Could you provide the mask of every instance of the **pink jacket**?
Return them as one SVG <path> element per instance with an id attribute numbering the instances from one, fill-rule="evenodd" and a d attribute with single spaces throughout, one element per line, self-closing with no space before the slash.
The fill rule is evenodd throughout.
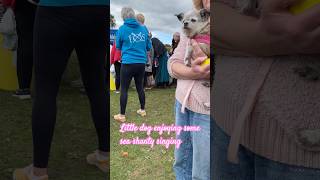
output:
<path id="1" fill-rule="evenodd" d="M 197 113 L 210 115 L 210 88 L 206 87 L 202 84 L 204 82 L 201 80 L 185 80 L 184 77 L 181 77 L 173 72 L 171 67 L 175 63 L 179 63 L 184 64 L 183 60 L 184 60 L 185 55 L 187 46 L 190 41 L 187 37 L 182 35 L 181 38 L 180 42 L 174 53 L 171 57 L 168 62 L 168 71 L 171 76 L 177 79 L 176 97 L 177 101 L 181 103 L 183 107 L 184 108 L 184 107 L 192 111 Z M 182 109 L 183 112 L 185 110 L 183 109 Z M 198 54 L 200 53 L 196 53 L 194 54 Z"/>

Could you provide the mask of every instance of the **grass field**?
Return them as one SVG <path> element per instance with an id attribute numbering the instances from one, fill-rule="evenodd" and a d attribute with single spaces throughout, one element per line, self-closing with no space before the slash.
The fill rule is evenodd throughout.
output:
<path id="1" fill-rule="evenodd" d="M 96 140 L 96 136 L 89 109 L 89 103 L 87 97 L 79 92 L 78 88 L 70 88 L 69 83 L 79 77 L 79 70 L 76 56 L 72 55 L 60 91 L 58 99 L 58 113 L 49 166 L 49 172 L 50 180 L 106 180 L 109 176 L 102 173 L 94 167 L 87 165 L 85 159 L 86 155 L 96 149 L 97 145 Z M 120 138 L 127 138 L 137 136 L 137 134 L 121 134 L 119 131 L 120 123 L 116 122 L 112 119 L 112 115 L 118 113 L 119 107 L 119 94 L 111 93 L 110 101 L 111 109 L 111 166 L 110 179 L 117 180 L 138 180 L 163 179 L 167 180 L 174 179 L 172 168 L 173 160 L 173 146 L 168 150 L 162 146 L 156 146 L 152 149 L 145 146 L 129 146 L 119 145 Z M 32 104 L 30 100 L 22 101 L 12 97 L 10 92 L 0 91 L 0 180 L 11 180 L 14 168 L 23 167 L 30 164 L 32 160 L 31 114 Z M 130 90 L 127 109 L 127 121 L 139 124 L 145 123 L 149 125 L 157 124 L 161 125 L 162 123 L 169 124 L 173 124 L 174 89 L 154 89 L 146 92 L 146 108 L 148 115 L 144 118 L 138 117 L 135 111 L 139 108 L 137 94 L 134 90 Z M 122 152 L 129 152 L 128 157 L 121 157 Z M 144 137 L 146 133 L 139 133 L 138 137 Z"/>
<path id="2" fill-rule="evenodd" d="M 93 125 L 91 121 L 88 102 L 86 96 L 80 94 L 77 89 L 62 87 L 59 99 L 59 109 L 50 162 L 50 178 L 53 180 L 105 180 L 106 175 L 101 173 L 93 167 L 86 164 L 85 159 L 86 155 L 95 149 L 96 145 L 96 137 Z M 11 97 L 11 93 L 0 91 L 0 122 L 1 126 L 0 137 L 0 180 L 9 180 L 15 167 L 22 167 L 29 164 L 32 159 L 31 118 L 31 109 L 32 105 L 31 101 L 22 101 L 15 98 Z M 173 147 L 168 150 L 162 146 L 156 146 L 152 149 L 145 146 L 123 145 L 119 145 L 119 141 L 121 137 L 133 137 L 137 134 L 120 134 L 119 129 L 120 124 L 111 119 L 111 179 L 118 180 L 126 180 L 163 179 L 168 180 L 175 178 L 172 172 L 173 154 Z M 146 92 L 148 114 L 146 118 L 141 118 L 136 115 L 135 110 L 139 108 L 137 101 L 137 96 L 134 91 L 130 91 L 128 106 L 128 122 L 133 122 L 137 124 L 147 123 L 151 125 L 164 123 L 169 124 L 173 123 L 173 115 L 174 89 L 161 90 L 153 90 Z M 111 113 L 114 114 L 118 112 L 118 100 L 119 96 L 111 92 Z M 130 156 L 126 157 L 121 156 L 122 152 L 128 152 Z M 138 133 L 139 137 L 144 137 L 146 133 Z"/>
<path id="3" fill-rule="evenodd" d="M 54 138 L 51 150 L 51 155 L 49 165 L 49 174 L 51 180 L 106 180 L 108 176 L 102 173 L 94 167 L 87 165 L 85 159 L 87 154 L 93 152 L 97 147 L 95 130 L 91 118 L 88 99 L 85 95 L 81 94 L 77 88 L 71 88 L 68 84 L 73 80 L 79 78 L 79 70 L 76 56 L 74 54 L 70 60 L 69 65 L 65 74 L 58 98 L 58 112 L 57 121 Z M 23 167 L 30 164 L 32 160 L 31 114 L 32 104 L 31 100 L 22 101 L 12 97 L 10 92 L 0 91 L 0 176 L 0 180 L 11 180 L 14 168 Z"/>
<path id="4" fill-rule="evenodd" d="M 77 89 L 62 87 L 58 102 L 59 109 L 54 139 L 52 145 L 51 156 L 49 165 L 50 169 L 50 179 L 55 180 L 106 180 L 106 175 L 94 168 L 86 164 L 85 158 L 87 154 L 92 152 L 97 147 L 95 131 L 91 120 L 88 101 L 86 96 L 80 94 Z M 4 92 L 0 92 L 0 122 L 1 126 L 0 137 L 0 180 L 7 180 L 12 179 L 12 172 L 15 167 L 22 167 L 30 164 L 32 159 L 31 117 L 31 109 L 32 105 L 31 101 L 23 101 L 13 98 L 10 93 Z"/>
<path id="5" fill-rule="evenodd" d="M 174 145 L 167 149 L 163 146 L 158 145 L 153 148 L 147 145 L 120 145 L 119 142 L 121 138 L 132 138 L 136 137 L 143 138 L 147 136 L 145 132 L 135 133 L 119 133 L 121 123 L 114 121 L 116 120 L 111 119 L 111 171 L 110 178 L 116 180 L 149 180 L 153 179 L 162 180 L 170 180 L 175 178 L 172 170 L 172 166 L 174 159 L 173 151 Z M 140 108 L 139 106 L 137 94 L 133 89 L 129 93 L 128 103 L 126 117 L 127 115 L 127 123 L 134 123 L 139 126 L 144 123 L 148 125 L 158 125 L 165 124 L 169 125 L 174 123 L 173 107 L 174 105 L 174 89 L 154 89 L 146 92 L 146 105 L 147 117 L 140 117 L 136 114 L 136 110 Z M 113 115 L 119 113 L 119 94 L 111 93 L 111 114 Z M 154 139 L 160 136 L 156 132 L 151 135 Z M 128 152 L 128 157 L 123 157 L 122 152 Z"/>

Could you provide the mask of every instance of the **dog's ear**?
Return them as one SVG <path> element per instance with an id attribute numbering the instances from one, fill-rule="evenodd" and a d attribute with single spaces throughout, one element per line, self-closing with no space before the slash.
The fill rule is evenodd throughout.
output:
<path id="1" fill-rule="evenodd" d="M 179 21 L 182 21 L 184 17 L 184 13 L 182 13 L 174 15 L 177 17 Z"/>
<path id="2" fill-rule="evenodd" d="M 200 11 L 200 15 L 202 19 L 206 20 L 210 18 L 210 11 L 209 11 L 205 9 L 201 9 Z"/>

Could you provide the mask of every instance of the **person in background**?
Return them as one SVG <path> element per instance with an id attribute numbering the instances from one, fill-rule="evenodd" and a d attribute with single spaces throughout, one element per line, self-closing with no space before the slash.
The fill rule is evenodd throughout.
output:
<path id="1" fill-rule="evenodd" d="M 136 15 L 136 18 L 139 23 L 144 26 L 145 26 L 145 18 L 143 14 L 140 13 Z"/>
<path id="2" fill-rule="evenodd" d="M 172 49 L 170 53 L 170 57 L 171 56 L 175 53 L 174 52 L 178 45 L 180 41 L 180 34 L 179 32 L 175 32 L 173 36 L 172 43 L 171 48 L 172 46 Z M 177 82 L 177 79 L 173 78 L 172 81 L 173 82 L 169 85 L 172 86 L 176 86 Z"/>
<path id="3" fill-rule="evenodd" d="M 180 33 L 179 32 L 175 32 L 173 36 L 172 43 L 171 48 L 172 46 L 172 52 L 171 50 L 170 55 L 171 57 L 174 53 L 174 51 L 177 47 L 180 41 Z"/>
<path id="4" fill-rule="evenodd" d="M 120 93 L 120 80 L 121 64 L 121 51 L 117 49 L 116 48 L 116 42 L 115 40 L 111 49 L 110 64 L 113 64 L 115 68 L 115 81 L 116 89 L 115 93 Z"/>
<path id="5" fill-rule="evenodd" d="M 154 54 L 153 57 L 152 70 L 152 74 L 154 81 L 156 79 L 158 71 L 159 66 L 159 62 L 157 58 L 156 58 Z M 154 52 L 154 48 L 153 48 L 153 52 Z M 156 82 L 155 85 L 156 87 Z M 152 46 L 153 47 L 153 44 Z"/>
<path id="6" fill-rule="evenodd" d="M 148 53 L 148 60 L 146 64 L 145 70 L 144 83 L 144 89 L 151 89 L 150 85 L 148 85 L 148 78 L 151 72 L 152 75 L 152 61 L 151 57 L 155 56 L 154 55 L 154 53 L 153 46 L 150 51 Z M 143 26 L 146 27 L 147 31 L 148 31 L 147 27 L 145 25 L 145 18 L 143 14 L 140 13 L 136 15 L 136 18 L 139 23 Z M 149 32 L 149 40 L 151 39 L 150 34 Z"/>
<path id="7" fill-rule="evenodd" d="M 31 90 L 30 92 L 31 87 L 34 57 L 33 56 L 33 29 L 37 4 L 37 0 L 3 0 L 3 3 L 5 6 L 8 5 L 13 8 L 15 12 L 16 26 L 18 38 L 17 59 L 17 73 L 19 89 L 16 90 L 12 96 L 17 97 L 20 99 L 31 99 Z"/>
<path id="8" fill-rule="evenodd" d="M 3 41 L 1 45 L 2 47 L 3 48 L 7 50 L 12 51 L 13 62 L 16 66 L 17 58 L 17 46 L 18 40 L 16 28 L 16 22 L 14 12 L 15 5 L 15 1 L 9 1 L 3 2 L 6 4 L 2 4 L 2 0 L 0 0 L 0 32 L 3 37 Z M 7 26 L 8 25 L 12 28 L 8 28 Z M 5 18 L 5 15 L 7 19 L 3 19 Z"/>
<path id="9" fill-rule="evenodd" d="M 194 179 L 209 180 L 210 179 L 210 105 L 210 88 L 204 85 L 203 84 L 203 80 L 210 80 L 210 64 L 203 67 L 200 64 L 206 59 L 202 57 L 194 57 L 190 68 L 183 63 L 189 39 L 186 36 L 182 35 L 181 40 L 173 55 L 169 58 L 168 67 L 171 76 L 177 79 L 175 112 L 176 126 L 199 126 L 202 130 L 199 132 L 183 132 L 175 138 L 183 140 L 183 142 L 179 149 L 175 149 L 175 162 L 173 166 L 177 180 L 189 180 Z M 210 0 L 193 0 L 194 7 L 198 10 L 205 8 L 209 10 L 210 8 Z M 219 178 L 216 180 L 228 180 L 223 178 Z"/>
<path id="10" fill-rule="evenodd" d="M 153 70 L 152 66 L 153 68 L 154 51 L 153 47 L 151 44 L 151 49 L 148 53 L 148 59 L 145 69 L 144 85 L 145 89 L 150 89 L 148 90 L 152 89 L 152 88 L 154 81 L 152 70 Z M 152 37 L 152 33 L 150 31 L 149 33 L 149 39 L 153 38 Z"/>
<path id="11" fill-rule="evenodd" d="M 158 87 L 162 87 L 164 88 L 168 86 L 169 84 L 169 79 L 170 79 L 167 67 L 168 57 L 168 52 L 166 48 L 162 42 L 157 38 L 154 37 L 150 40 L 152 41 L 152 45 L 154 49 L 154 57 L 156 65 L 158 65 L 158 66 L 155 79 L 157 88 Z"/>
<path id="12" fill-rule="evenodd" d="M 13 174 L 13 180 L 48 180 L 48 168 L 49 156 L 54 133 L 57 113 L 57 97 L 60 83 L 71 53 L 75 50 L 77 54 L 84 84 L 90 102 L 92 118 L 95 126 L 98 143 L 98 147 L 96 151 L 88 155 L 86 159 L 87 163 L 98 168 L 105 173 L 109 172 L 110 139 L 107 96 L 105 76 L 105 68 L 107 52 L 108 38 L 106 32 L 110 15 L 109 10 L 109 2 L 105 0 L 70 0 L 66 1 L 56 0 L 41 0 L 37 9 L 34 27 L 34 34 L 35 92 L 32 114 L 33 156 L 33 162 L 31 165 L 21 169 L 16 169 Z M 64 179 L 63 174 L 69 172 L 63 172 L 58 179 Z M 92 141 L 87 143 L 95 144 Z"/>
<path id="13" fill-rule="evenodd" d="M 148 32 L 146 28 L 139 23 L 136 19 L 135 13 L 133 9 L 129 7 L 124 7 L 121 11 L 121 15 L 124 23 L 119 29 L 117 33 L 116 40 L 116 48 L 122 52 L 121 78 L 120 79 L 121 83 L 120 87 L 121 89 L 120 104 L 120 114 L 114 115 L 114 119 L 120 122 L 126 122 L 126 116 L 125 116 L 128 97 L 128 91 L 132 78 L 134 78 L 137 92 L 139 97 L 140 105 L 140 109 L 136 112 L 142 116 L 146 116 L 145 105 L 145 95 L 143 87 L 144 78 L 145 70 L 145 65 L 147 61 L 147 51 L 150 51 L 151 47 L 151 43 L 148 37 Z"/>

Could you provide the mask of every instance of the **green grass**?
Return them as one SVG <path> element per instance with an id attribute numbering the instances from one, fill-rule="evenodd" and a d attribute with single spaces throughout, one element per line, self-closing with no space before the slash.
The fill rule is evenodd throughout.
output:
<path id="1" fill-rule="evenodd" d="M 140 145 L 120 145 L 119 142 L 122 137 L 128 139 L 136 137 L 143 138 L 147 137 L 146 133 L 141 132 L 137 133 L 129 132 L 123 134 L 119 132 L 121 124 L 112 119 L 111 126 L 111 173 L 110 175 L 111 179 L 120 180 L 128 179 L 129 180 L 148 180 L 153 179 L 166 180 L 175 179 L 172 168 L 174 160 L 173 149 L 174 151 L 174 145 L 167 149 L 163 146 L 157 145 L 152 149 L 147 145 L 142 146 Z M 165 124 L 169 125 L 174 123 L 173 107 L 174 105 L 174 89 L 154 89 L 156 90 L 146 91 L 146 105 L 147 117 L 140 117 L 136 114 L 136 110 L 140 108 L 136 91 L 130 90 L 129 95 L 126 115 L 127 119 L 127 123 L 134 123 L 139 126 L 144 123 L 148 125 L 158 125 Z M 119 94 L 111 93 L 111 114 L 113 115 L 119 113 Z M 160 136 L 156 133 L 152 133 L 152 137 L 155 139 Z M 122 152 L 128 152 L 128 157 L 122 157 Z"/>
<path id="2" fill-rule="evenodd" d="M 95 131 L 91 120 L 88 101 L 86 96 L 82 95 L 75 89 L 63 87 L 59 97 L 59 109 L 54 139 L 52 145 L 51 156 L 49 165 L 50 169 L 50 179 L 55 180 L 86 180 L 90 179 L 105 180 L 106 175 L 94 168 L 86 164 L 85 158 L 87 154 L 92 152 L 97 147 Z M 7 180 L 11 179 L 12 171 L 17 167 L 23 167 L 30 164 L 32 160 L 31 116 L 31 109 L 32 105 L 31 101 L 23 101 L 13 98 L 10 93 L 4 92 L 0 92 L 0 121 L 1 127 L 0 135 L 1 139 L 0 144 L 0 180 Z"/>
<path id="3" fill-rule="evenodd" d="M 109 178 L 94 167 L 87 165 L 85 159 L 86 155 L 97 148 L 96 135 L 90 114 L 88 101 L 87 97 L 79 93 L 78 89 L 71 88 L 67 85 L 70 81 L 79 78 L 79 70 L 77 66 L 76 56 L 72 56 L 70 63 L 64 77 L 64 81 L 59 94 L 58 101 L 58 112 L 57 121 L 49 165 L 50 180 L 105 180 Z M 0 180 L 8 180 L 12 179 L 12 173 L 15 168 L 23 167 L 30 164 L 32 160 L 31 114 L 32 106 L 32 101 L 22 101 L 12 97 L 10 92 L 0 91 Z M 122 134 L 119 131 L 120 123 L 115 122 L 111 117 L 111 169 L 110 178 L 114 180 L 138 180 L 163 179 L 167 180 L 174 179 L 174 175 L 172 169 L 173 159 L 173 147 L 170 147 L 168 150 L 161 146 L 157 146 L 152 149 L 145 146 L 129 146 L 119 145 L 120 138 L 126 138 L 138 136 L 132 133 Z M 136 115 L 136 111 L 139 107 L 136 92 L 130 90 L 128 99 L 127 114 L 128 122 L 133 122 L 139 125 L 143 123 L 151 125 L 164 123 L 169 124 L 174 123 L 173 113 L 174 97 L 174 89 L 156 89 L 146 92 L 146 109 L 148 114 L 146 118 L 141 118 Z M 118 113 L 119 107 L 119 95 L 111 92 L 111 115 Z M 121 152 L 128 152 L 129 156 L 125 158 L 121 156 Z M 144 137 L 146 133 L 139 133 L 138 137 Z"/>
<path id="4" fill-rule="evenodd" d="M 64 76 L 64 80 L 58 98 L 58 112 L 54 138 L 51 150 L 51 155 L 49 165 L 49 174 L 51 180 L 106 180 L 106 175 L 101 172 L 94 167 L 87 165 L 85 158 L 87 154 L 93 152 L 97 147 L 96 133 L 90 115 L 88 98 L 80 93 L 77 88 L 70 88 L 67 84 L 72 80 L 79 78 L 79 69 L 77 65 L 76 57 L 73 54 L 67 70 Z M 3 180 L 8 180 L 12 179 L 12 173 L 14 169 L 28 165 L 32 162 L 32 148 L 31 125 L 31 117 L 32 103 L 30 100 L 22 101 L 12 97 L 10 92 L 0 91 L 0 179 Z"/>

